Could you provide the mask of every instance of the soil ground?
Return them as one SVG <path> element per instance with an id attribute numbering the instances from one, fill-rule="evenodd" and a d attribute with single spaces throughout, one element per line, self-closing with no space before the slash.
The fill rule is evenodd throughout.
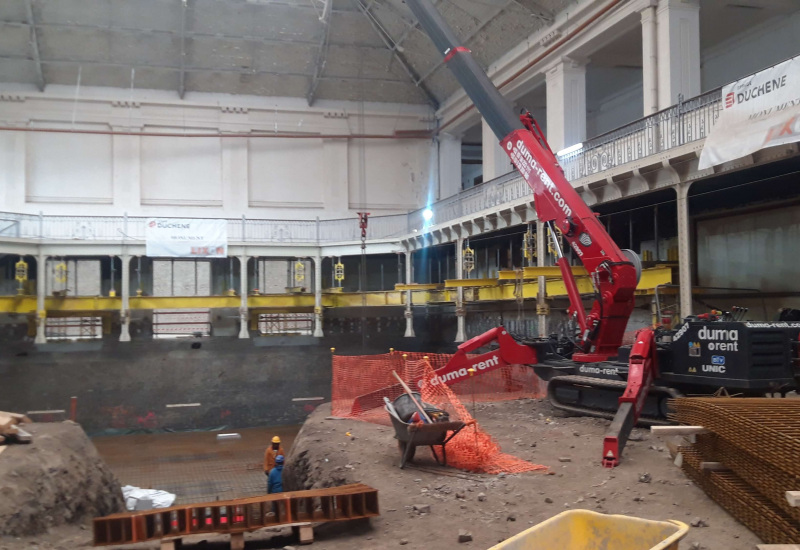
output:
<path id="1" fill-rule="evenodd" d="M 451 469 L 437 470 L 430 453 L 420 448 L 414 466 L 400 471 L 397 446 L 390 427 L 349 420 L 330 419 L 330 405 L 321 405 L 307 420 L 290 451 L 287 479 L 306 486 L 326 486 L 352 482 L 363 482 L 378 489 L 382 515 L 367 522 L 332 524 L 315 527 L 315 542 L 310 550 L 393 549 L 405 544 L 405 548 L 471 548 L 484 549 L 568 509 L 584 508 L 605 513 L 627 514 L 654 520 L 676 519 L 688 523 L 699 518 L 709 526 L 692 528 L 681 544 L 681 549 L 702 548 L 709 550 L 754 550 L 758 539 L 693 485 L 670 460 L 665 441 L 637 429 L 624 454 L 624 462 L 612 471 L 600 466 L 602 438 L 609 423 L 600 419 L 561 417 L 547 403 L 535 399 L 477 405 L 474 414 L 481 426 L 499 442 L 504 451 L 551 468 L 554 474 L 476 475 Z M 92 532 L 71 526 L 58 528 L 40 537 L 0 538 L 0 549 L 15 550 L 37 546 L 42 549 L 89 547 Z M 259 532 L 247 535 L 247 548 L 280 548 L 293 542 L 286 529 L 279 532 Z M 228 549 L 225 537 L 188 548 Z M 463 544 L 457 541 L 461 528 L 470 532 L 474 540 Z M 414 512 L 413 506 L 430 505 L 429 513 Z M 158 548 L 151 542 L 126 548 Z M 649 483 L 639 481 L 643 474 L 649 474 Z"/>

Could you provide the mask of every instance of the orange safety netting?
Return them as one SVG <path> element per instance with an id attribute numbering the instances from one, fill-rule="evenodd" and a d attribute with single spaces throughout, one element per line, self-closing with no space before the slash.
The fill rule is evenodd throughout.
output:
<path id="1" fill-rule="evenodd" d="M 434 370 L 443 367 L 450 359 L 451 355 L 412 353 L 393 352 L 389 354 L 369 356 L 333 356 L 332 415 L 351 418 L 389 426 L 391 421 L 384 407 L 384 396 L 391 401 L 405 392 L 392 374 L 393 370 L 415 391 L 420 391 L 423 400 L 447 411 L 451 419 L 469 423 L 475 421 L 462 402 L 480 402 L 543 397 L 545 393 L 544 385 L 529 367 L 514 365 L 505 367 L 455 383 L 451 386 L 428 383 L 435 376 Z M 466 427 L 447 444 L 447 465 L 470 471 L 486 473 L 517 473 L 529 471 L 546 471 L 547 467 L 534 464 L 501 452 L 499 444 L 476 424 Z"/>

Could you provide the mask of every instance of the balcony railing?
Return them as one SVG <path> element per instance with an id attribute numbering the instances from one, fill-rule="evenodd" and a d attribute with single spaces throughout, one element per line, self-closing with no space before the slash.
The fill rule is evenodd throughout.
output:
<path id="1" fill-rule="evenodd" d="M 721 90 L 717 89 L 631 123 L 585 142 L 581 149 L 559 159 L 569 181 L 573 181 L 705 138 L 718 118 L 721 102 Z M 404 214 L 370 217 L 367 237 L 371 240 L 402 238 L 431 224 L 439 225 L 488 210 L 497 210 L 503 205 L 532 197 L 532 191 L 516 170 L 428 206 L 434 215 L 427 222 L 422 215 L 426 207 Z M 144 241 L 146 217 L 79 217 L 0 213 L 0 237 L 13 237 L 34 239 L 109 241 Z M 361 234 L 357 218 L 319 220 L 228 219 L 228 238 L 231 242 L 316 244 L 359 241 Z"/>
<path id="2" fill-rule="evenodd" d="M 677 104 L 657 113 L 586 141 L 582 148 L 559 159 L 568 180 L 573 181 L 625 164 L 639 160 L 705 138 L 717 120 L 721 104 L 721 89 L 717 89 L 684 102 L 681 97 Z"/>

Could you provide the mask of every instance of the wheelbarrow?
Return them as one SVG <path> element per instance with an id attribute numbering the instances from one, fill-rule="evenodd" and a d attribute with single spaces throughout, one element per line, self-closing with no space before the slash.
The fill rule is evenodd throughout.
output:
<path id="1" fill-rule="evenodd" d="M 446 467 L 447 462 L 446 451 L 446 444 L 469 424 L 459 421 L 443 421 L 428 423 L 411 423 L 403 421 L 397 409 L 403 410 L 406 400 L 411 401 L 405 393 L 397 399 L 393 405 L 388 399 L 384 397 L 385 405 L 395 431 L 395 437 L 398 441 L 398 445 L 401 455 L 400 469 L 403 469 L 407 463 L 412 460 L 418 446 L 429 446 L 437 463 Z M 423 402 L 423 408 L 427 412 L 436 409 L 432 406 Z M 440 446 L 442 455 L 441 462 L 433 446 Z M 419 393 L 412 393 L 418 402 L 422 402 Z"/>
<path id="2" fill-rule="evenodd" d="M 494 546 L 489 550 L 537 550 L 541 549 L 580 550 L 678 550 L 680 541 L 688 533 L 688 525 L 678 521 L 657 521 L 622 515 L 608 515 L 590 511 L 577 509 L 563 512 Z"/>

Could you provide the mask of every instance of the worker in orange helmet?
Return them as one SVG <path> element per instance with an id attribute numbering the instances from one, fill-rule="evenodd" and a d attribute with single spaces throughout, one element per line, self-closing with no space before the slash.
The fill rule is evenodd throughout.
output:
<path id="1" fill-rule="evenodd" d="M 274 436 L 272 439 L 271 446 L 266 449 L 264 460 L 264 472 L 266 476 L 269 476 L 270 471 L 275 467 L 276 462 L 275 460 L 278 455 L 287 456 L 281 445 L 280 437 Z"/>

